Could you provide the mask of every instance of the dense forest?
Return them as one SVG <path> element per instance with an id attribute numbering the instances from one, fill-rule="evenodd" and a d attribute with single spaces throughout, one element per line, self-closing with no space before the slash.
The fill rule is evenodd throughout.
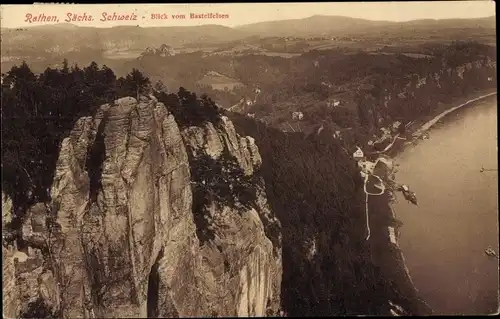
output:
<path id="1" fill-rule="evenodd" d="M 48 189 L 51 185 L 60 143 L 79 117 L 91 115 L 98 106 L 122 96 L 135 96 L 145 88 L 149 80 L 136 70 L 124 78 L 116 78 L 113 71 L 105 66 L 100 69 L 95 62 L 83 68 L 76 65 L 69 67 L 68 62 L 64 61 L 63 69 L 47 69 L 41 74 L 35 75 L 26 63 L 14 67 L 6 74 L 2 74 L 2 138 L 3 142 L 2 181 L 2 189 L 11 196 L 14 202 L 21 210 L 35 202 L 48 200 Z"/>
<path id="2" fill-rule="evenodd" d="M 305 116 L 301 124 L 302 128 L 315 124 L 322 118 L 324 122 L 345 128 L 356 127 L 357 121 L 363 129 L 376 129 L 396 120 L 409 121 L 429 114 L 441 103 L 449 103 L 454 99 L 487 88 L 496 88 L 496 68 L 490 63 L 496 60 L 496 48 L 475 42 L 459 42 L 448 45 L 423 46 L 419 51 L 427 53 L 418 56 L 399 52 L 388 54 L 384 53 L 359 51 L 346 53 L 338 49 L 328 50 L 314 50 L 290 59 L 271 57 L 241 57 L 240 60 L 252 60 L 256 67 L 244 78 L 262 89 L 258 103 L 244 112 L 255 113 L 257 118 L 262 118 L 277 127 L 285 127 L 285 123 L 291 120 L 290 111 L 303 111 Z M 343 102 L 339 107 L 328 107 L 326 103 L 330 98 Z"/>
<path id="3" fill-rule="evenodd" d="M 282 225 L 284 275 L 282 285 L 282 304 L 287 313 L 292 316 L 365 315 L 389 315 L 388 299 L 416 312 L 414 296 L 400 292 L 400 281 L 392 274 L 385 273 L 380 263 L 373 262 L 377 254 L 376 243 L 366 241 L 363 183 L 357 171 L 356 163 L 343 151 L 339 141 L 325 135 L 305 135 L 301 133 L 285 133 L 238 114 L 226 112 L 240 133 L 254 136 L 263 160 L 263 165 L 260 173 L 264 177 L 269 203 Z M 385 209 L 390 209 L 386 203 L 373 203 L 374 215 Z"/>
<path id="4" fill-rule="evenodd" d="M 99 106 L 125 96 L 137 97 L 143 94 L 155 94 L 169 106 L 169 110 L 174 113 L 180 125 L 198 125 L 208 120 L 217 119 L 218 111 L 214 102 L 205 95 L 199 98 L 193 93 L 181 87 L 178 93 L 167 94 L 161 83 L 151 84 L 150 79 L 134 68 L 127 76 L 117 78 L 112 70 L 105 66 L 99 67 L 94 61 L 88 66 L 81 68 L 77 65 L 69 66 L 65 59 L 62 69 L 47 68 L 42 74 L 34 74 L 26 63 L 14 67 L 6 74 L 2 74 L 2 183 L 2 189 L 14 202 L 14 224 L 20 221 L 26 208 L 37 202 L 46 202 L 50 200 L 50 190 L 61 141 L 67 136 L 78 118 L 92 115 Z"/>

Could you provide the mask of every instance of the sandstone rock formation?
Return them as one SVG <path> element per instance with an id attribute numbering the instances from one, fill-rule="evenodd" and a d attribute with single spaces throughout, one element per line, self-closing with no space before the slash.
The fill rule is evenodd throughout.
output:
<path id="1" fill-rule="evenodd" d="M 259 152 L 252 138 L 239 136 L 228 118 L 221 118 L 218 124 L 207 123 L 202 127 L 188 127 L 181 130 L 167 108 L 153 97 L 141 97 L 139 101 L 133 98 L 123 98 L 100 107 L 95 116 L 80 118 L 70 133 L 62 142 L 51 191 L 51 201 L 48 205 L 38 204 L 30 210 L 23 226 L 23 239 L 28 245 L 27 259 L 37 259 L 30 263 L 34 268 L 26 280 L 38 283 L 12 288 L 21 277 L 12 274 L 13 263 L 4 263 L 4 288 L 11 292 L 11 300 L 22 300 L 14 294 L 25 294 L 26 301 L 42 300 L 45 307 L 65 318 L 186 317 L 215 316 L 261 316 L 278 313 L 282 269 L 279 223 L 268 207 L 263 180 L 255 174 L 261 163 Z M 193 172 L 199 156 L 208 155 L 218 164 L 224 154 L 236 159 L 237 165 L 252 182 L 249 187 L 256 195 L 249 205 L 229 205 L 210 196 L 210 186 L 204 187 L 206 199 L 202 208 L 193 204 Z M 17 307 L 3 307 L 7 317 L 19 317 Z M 208 230 L 199 228 L 209 228 L 213 238 L 201 241 L 196 234 Z M 209 223 L 196 223 L 197 210 L 202 210 Z M 10 260 L 13 253 L 4 248 L 2 258 Z"/>
<path id="2" fill-rule="evenodd" d="M 203 272 L 209 274 L 205 283 L 209 298 L 217 302 L 213 309 L 227 308 L 225 305 L 237 305 L 236 316 L 248 316 L 265 315 L 268 307 L 279 303 L 279 293 L 281 277 L 281 260 L 279 231 L 273 230 L 272 225 L 280 225 L 269 209 L 266 200 L 263 179 L 257 178 L 254 182 L 256 197 L 252 207 L 230 207 L 214 200 L 210 202 L 206 217 L 213 228 L 213 239 L 202 246 Z M 242 137 L 237 134 L 233 125 L 225 116 L 216 126 L 209 122 L 203 127 L 190 127 L 181 132 L 192 159 L 201 155 L 207 155 L 216 160 L 228 155 L 233 157 L 246 176 L 251 176 L 260 166 L 262 160 L 252 137 Z M 234 295 L 233 291 L 239 291 L 240 295 Z"/>
<path id="3" fill-rule="evenodd" d="M 3 269 L 2 273 L 3 277 L 2 281 L 3 285 L 2 289 L 3 293 L 3 317 L 8 318 L 14 318 L 17 314 L 19 310 L 18 291 L 16 288 L 15 269 L 15 264 L 14 259 L 15 251 L 14 247 L 3 244 L 2 247 L 2 263 Z M 2 191 L 2 235 L 4 239 L 6 236 L 6 230 L 5 225 L 11 221 L 11 216 L 12 202 Z"/>

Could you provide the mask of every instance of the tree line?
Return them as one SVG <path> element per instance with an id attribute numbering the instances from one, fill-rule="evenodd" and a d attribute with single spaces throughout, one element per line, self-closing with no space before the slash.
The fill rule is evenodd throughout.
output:
<path id="1" fill-rule="evenodd" d="M 15 203 L 25 207 L 35 202 L 48 200 L 49 194 L 47 190 L 51 183 L 61 140 L 69 133 L 78 117 L 90 115 L 100 105 L 124 96 L 136 96 L 146 91 L 150 85 L 148 78 L 135 69 L 125 77 L 117 78 L 113 71 L 104 64 L 101 68 L 94 62 L 82 69 L 77 65 L 70 66 L 65 59 L 61 68 L 47 68 L 42 74 L 34 74 L 25 61 L 19 66 L 13 66 L 11 70 L 2 75 L 2 137 L 3 141 L 2 188 L 12 198 Z"/>
<path id="2" fill-rule="evenodd" d="M 117 78 L 113 70 L 104 65 L 100 67 L 94 62 L 84 67 L 69 64 L 65 59 L 60 68 L 48 68 L 41 74 L 34 74 L 26 62 L 18 66 L 13 66 L 6 74 L 2 74 L 2 152 L 2 190 L 13 200 L 15 218 L 35 202 L 46 202 L 50 200 L 50 189 L 61 142 L 69 133 L 78 119 L 83 116 L 91 116 L 100 105 L 111 102 L 121 97 L 130 96 L 136 98 L 140 95 L 154 95 L 172 111 L 180 125 L 196 125 L 208 120 L 214 121 L 219 113 L 217 105 L 206 95 L 199 96 L 181 87 L 177 93 L 168 93 L 166 88 L 160 80 L 152 86 L 151 80 L 135 68 L 124 77 Z"/>

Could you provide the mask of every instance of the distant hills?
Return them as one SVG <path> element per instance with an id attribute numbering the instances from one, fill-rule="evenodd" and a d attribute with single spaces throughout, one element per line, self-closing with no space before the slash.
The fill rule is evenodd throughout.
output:
<path id="1" fill-rule="evenodd" d="M 376 21 L 340 16 L 315 15 L 308 18 L 255 23 L 232 28 L 219 25 L 151 27 L 127 26 L 120 26 L 109 28 L 81 27 L 66 23 L 55 25 L 48 25 L 17 29 L 1 28 L 2 54 L 2 69 L 23 59 L 36 63 L 44 61 L 58 61 L 64 58 L 82 63 L 90 59 L 98 59 L 111 64 L 118 58 L 136 59 L 147 47 L 158 47 L 163 44 L 176 48 L 183 47 L 192 51 L 218 47 L 227 42 L 267 37 L 354 37 L 358 40 L 385 39 L 426 39 L 426 38 L 451 40 L 472 39 L 493 42 L 496 35 L 495 16 L 473 19 L 419 20 L 404 22 Z"/>
<path id="2" fill-rule="evenodd" d="M 352 32 L 357 32 L 374 27 L 381 27 L 396 24 L 396 22 L 382 21 L 374 21 L 362 19 L 340 16 L 330 16 L 317 15 L 307 18 L 262 22 L 241 26 L 236 29 L 241 30 L 257 35 L 274 36 L 308 36 L 331 35 L 337 35 L 341 33 Z"/>
<path id="3" fill-rule="evenodd" d="M 375 21 L 348 17 L 340 16 L 315 15 L 308 18 L 264 22 L 251 24 L 238 27 L 237 29 L 257 35 L 272 36 L 307 36 L 328 35 L 332 36 L 360 34 L 361 33 L 371 34 L 382 31 L 388 30 L 400 32 L 413 30 L 418 31 L 429 29 L 442 29 L 444 32 L 447 29 L 468 29 L 473 28 L 492 29 L 496 29 L 496 21 L 494 16 L 484 18 L 468 19 L 449 19 L 435 20 L 431 19 L 415 20 L 404 22 L 382 21 Z"/>
<path id="4" fill-rule="evenodd" d="M 87 46 L 96 49 L 100 48 L 106 50 L 114 49 L 119 50 L 144 50 L 148 47 L 158 47 L 162 44 L 166 43 L 172 46 L 177 46 L 188 43 L 217 43 L 241 39 L 250 35 L 244 31 L 218 25 L 210 25 L 179 27 L 150 27 L 146 28 L 135 26 L 120 26 L 109 28 L 82 27 L 66 24 L 25 28 L 21 30 L 1 28 L 2 44 L 8 49 L 16 49 L 19 45 L 23 48 L 35 48 L 45 50 L 56 46 L 69 49 L 82 46 Z"/>

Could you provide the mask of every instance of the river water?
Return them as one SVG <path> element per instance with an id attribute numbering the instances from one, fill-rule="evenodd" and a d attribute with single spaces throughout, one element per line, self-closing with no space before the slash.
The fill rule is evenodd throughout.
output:
<path id="1" fill-rule="evenodd" d="M 498 253 L 498 171 L 480 172 L 481 167 L 497 169 L 497 101 L 495 96 L 464 107 L 450 114 L 430 130 L 430 139 L 422 141 L 416 146 L 409 147 L 395 159 L 400 164 L 397 181 L 408 185 L 417 194 L 419 206 L 414 206 L 406 202 L 402 196 L 398 193 L 398 203 L 393 206 L 397 216 L 404 224 L 401 230 L 400 246 L 403 251 L 411 276 L 421 296 L 434 310 L 436 314 L 481 314 L 496 313 L 498 309 L 499 265 L 498 260 L 485 254 L 484 250 L 490 246 Z"/>

